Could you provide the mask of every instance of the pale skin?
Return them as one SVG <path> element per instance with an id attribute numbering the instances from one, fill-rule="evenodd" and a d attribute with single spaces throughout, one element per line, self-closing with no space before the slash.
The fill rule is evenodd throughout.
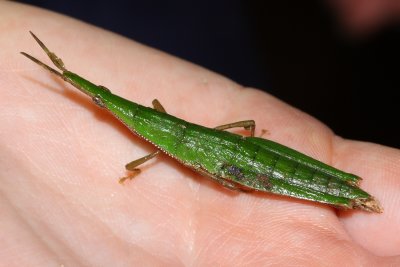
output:
<path id="1" fill-rule="evenodd" d="M 1 143 L 0 168 L 0 259 L 4 266 L 247 266 L 280 265 L 353 266 L 368 265 L 381 266 L 400 265 L 400 237 L 397 232 L 400 222 L 400 151 L 379 145 L 342 139 L 318 121 L 261 91 L 242 87 L 229 80 L 209 71 L 121 37 L 60 15 L 8 2 L 0 2 L 0 74 L 1 94 L 0 139 Z M 169 113 L 187 120 L 211 127 L 253 118 L 257 122 L 256 135 L 260 135 L 263 128 L 269 131 L 264 136 L 294 148 L 339 168 L 363 176 L 361 187 L 379 199 L 384 209 L 383 214 L 373 214 L 360 211 L 335 211 L 332 207 L 266 194 L 233 192 L 183 167 L 165 155 L 159 155 L 143 165 L 141 174 L 121 186 L 117 178 L 127 175 L 124 164 L 154 151 L 153 147 L 131 134 L 124 126 L 82 94 L 20 55 L 18 51 L 26 51 L 48 63 L 47 59 L 27 31 L 33 31 L 62 58 L 69 69 L 127 98 L 149 106 L 156 97 Z M 246 130 L 232 129 L 240 134 L 249 134 Z"/>

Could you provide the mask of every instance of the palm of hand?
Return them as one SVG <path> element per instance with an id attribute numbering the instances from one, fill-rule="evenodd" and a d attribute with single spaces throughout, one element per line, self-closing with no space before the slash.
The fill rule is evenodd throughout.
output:
<path id="1" fill-rule="evenodd" d="M 290 146 L 336 166 L 364 177 L 361 186 L 381 200 L 386 212 L 379 215 L 360 212 L 335 212 L 331 207 L 265 194 L 240 194 L 231 192 L 184 168 L 164 155 L 143 166 L 143 173 L 123 187 L 117 183 L 117 178 L 124 175 L 123 164 L 154 150 L 135 137 L 109 114 L 93 105 L 87 98 L 17 55 L 14 45 L 8 44 L 11 39 L 30 40 L 19 47 L 36 55 L 40 53 L 23 26 L 1 39 L 13 68 L 2 66 L 3 86 L 1 126 L 2 156 L 1 216 L 3 248 L 0 252 L 3 260 L 9 265 L 41 265 L 50 263 L 67 266 L 154 265 L 170 266 L 189 265 L 255 266 L 272 264 L 281 265 L 321 265 L 400 264 L 400 257 L 386 258 L 375 255 L 399 255 L 399 238 L 396 234 L 400 219 L 396 207 L 398 203 L 400 152 L 375 145 L 342 140 L 321 124 L 310 117 L 261 92 L 249 89 L 241 90 L 238 85 L 205 70 L 115 36 L 56 15 L 26 8 L 16 9 L 15 4 L 3 3 L 2 13 L 14 14 L 12 19 L 21 19 L 33 29 L 41 28 L 40 34 L 52 50 L 56 51 L 70 69 L 96 82 L 102 83 L 118 94 L 143 104 L 157 97 L 170 114 L 210 127 L 244 119 L 256 119 L 258 129 L 265 128 L 271 133 L 267 137 Z M 86 41 L 77 40 L 72 37 L 78 32 L 87 37 Z M 63 22 L 62 26 L 50 26 L 54 20 Z M 29 12 L 30 17 L 22 18 L 22 11 Z M 100 38 L 104 41 L 96 44 L 89 43 Z M 75 40 L 65 46 L 65 40 Z"/>

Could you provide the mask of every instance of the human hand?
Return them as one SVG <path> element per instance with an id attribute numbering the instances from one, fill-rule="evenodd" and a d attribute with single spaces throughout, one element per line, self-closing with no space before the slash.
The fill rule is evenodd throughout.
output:
<path id="1" fill-rule="evenodd" d="M 212 72 L 81 22 L 45 11 L 8 2 L 0 2 L 1 48 L 1 99 L 2 113 L 0 126 L 1 156 L 0 218 L 1 229 L 0 262 L 6 266 L 144 266 L 212 265 L 216 266 L 303 265 L 400 265 L 400 253 L 398 230 L 399 222 L 400 154 L 398 150 L 377 145 L 346 140 L 336 136 L 325 126 L 309 116 L 260 91 L 242 87 Z M 123 125 L 81 93 L 19 55 L 18 51 L 26 51 L 44 61 L 50 62 L 28 33 L 31 29 L 55 52 L 62 58 L 69 69 L 96 83 L 106 86 L 119 95 L 150 107 L 153 98 L 158 98 L 169 113 L 189 121 L 211 127 L 234 121 L 254 119 L 258 129 L 269 129 L 268 138 L 289 146 L 341 169 L 364 177 L 361 187 L 377 198 L 385 209 L 383 214 L 372 214 L 360 211 L 338 211 L 324 205 L 261 193 L 244 194 L 231 192 L 185 168 L 166 156 L 160 156 L 144 165 L 139 176 L 122 186 L 118 182 L 118 178 L 125 175 L 124 164 L 153 151 L 153 147 L 131 134 Z"/>

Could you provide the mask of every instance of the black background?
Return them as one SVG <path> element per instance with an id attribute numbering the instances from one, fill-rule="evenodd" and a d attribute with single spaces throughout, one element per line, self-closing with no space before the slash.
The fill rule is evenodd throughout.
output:
<path id="1" fill-rule="evenodd" d="M 242 1 L 238 0 L 202 1 L 183 1 L 179 0 L 163 1 L 33 1 L 21 1 L 65 14 L 118 33 L 140 42 L 188 60 L 224 75 L 243 85 L 259 88 L 314 116 L 326 124 L 343 137 L 400 147 L 399 105 L 400 75 L 400 31 L 399 24 L 384 28 L 372 35 L 362 38 L 351 38 L 340 29 L 332 11 L 321 0 L 307 1 Z"/>

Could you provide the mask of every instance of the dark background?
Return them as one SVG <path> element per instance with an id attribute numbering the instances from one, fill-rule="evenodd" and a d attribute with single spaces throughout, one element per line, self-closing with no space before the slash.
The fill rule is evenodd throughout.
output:
<path id="1" fill-rule="evenodd" d="M 399 25 L 384 28 L 372 35 L 362 38 L 352 38 L 340 29 L 332 10 L 320 0 L 308 1 L 254 1 L 250 0 L 190 1 L 176 0 L 164 1 L 48 1 L 21 1 L 68 15 L 123 35 L 140 42 L 188 60 L 224 75 L 243 85 L 259 88 L 314 116 L 329 126 L 339 135 L 348 138 L 374 142 L 400 148 L 399 104 L 400 76 L 399 70 L 400 56 L 400 30 Z"/>

